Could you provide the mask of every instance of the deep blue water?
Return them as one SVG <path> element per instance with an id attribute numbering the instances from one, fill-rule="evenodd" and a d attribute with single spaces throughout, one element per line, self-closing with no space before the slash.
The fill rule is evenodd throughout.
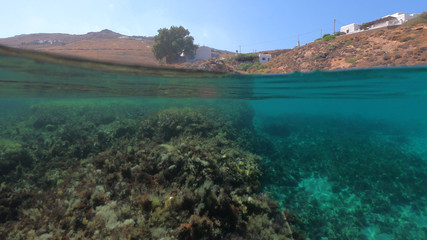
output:
<path id="1" fill-rule="evenodd" d="M 18 139 L 18 135 L 30 130 L 20 130 L 13 134 L 5 129 L 23 127 L 26 121 L 37 119 L 40 109 L 54 107 L 59 115 L 71 114 L 74 118 L 88 114 L 98 107 L 103 113 L 111 111 L 115 120 L 136 117 L 164 108 L 202 106 L 209 108 L 219 107 L 224 115 L 234 112 L 227 108 L 235 103 L 244 104 L 248 110 L 246 123 L 234 123 L 237 127 L 249 124 L 254 138 L 247 150 L 262 157 L 261 191 L 279 203 L 280 207 L 294 213 L 300 220 L 295 227 L 304 233 L 308 239 L 426 239 L 427 235 L 427 117 L 427 66 L 365 69 L 327 72 L 298 73 L 282 75 L 248 75 L 222 74 L 123 66 L 77 61 L 64 62 L 17 56 L 10 56 L 4 53 L 0 57 L 0 113 L 1 125 L 0 139 Z M 42 126 L 54 129 L 54 123 Z"/>

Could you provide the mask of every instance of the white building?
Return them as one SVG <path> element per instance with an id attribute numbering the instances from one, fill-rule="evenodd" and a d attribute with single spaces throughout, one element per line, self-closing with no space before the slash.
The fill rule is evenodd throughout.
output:
<path id="1" fill-rule="evenodd" d="M 363 24 L 363 30 L 361 25 L 354 23 L 340 27 L 340 31 L 349 34 L 359 32 L 365 30 L 375 29 L 384 27 L 400 25 L 420 15 L 421 14 L 414 14 L 402 13 L 398 12 L 390 15 L 385 16 L 380 19 L 366 23 Z"/>
<path id="2" fill-rule="evenodd" d="M 373 24 L 367 27 L 370 29 L 375 29 L 384 27 L 400 25 L 416 17 L 421 14 L 417 14 L 399 13 L 400 12 L 393 14 L 385 16 L 380 19 L 371 23 L 373 23 Z M 383 19 L 385 21 L 380 21 Z"/>
<path id="3" fill-rule="evenodd" d="M 360 31 L 360 27 L 361 25 L 359 24 L 354 23 L 350 24 L 343 26 L 340 28 L 340 32 L 345 32 L 343 33 L 349 34 L 353 33 L 358 32 Z"/>
<path id="4" fill-rule="evenodd" d="M 271 54 L 259 54 L 259 62 L 261 62 L 263 64 L 271 60 L 272 58 Z"/>
<path id="5" fill-rule="evenodd" d="M 211 48 L 204 46 L 199 46 L 196 51 L 196 53 L 194 59 L 192 59 L 192 61 L 203 60 L 207 60 L 211 58 L 212 57 L 212 53 Z"/>
<path id="6" fill-rule="evenodd" d="M 399 25 L 399 21 L 395 18 L 390 16 L 385 16 L 387 17 L 383 17 L 384 21 L 380 21 L 372 24 L 373 25 L 368 26 L 367 25 L 368 29 L 375 29 L 385 27 L 397 25 Z"/>
<path id="7" fill-rule="evenodd" d="M 399 13 L 400 12 L 391 15 L 388 15 L 382 18 L 390 17 L 389 16 L 396 18 L 397 22 L 396 21 L 396 25 L 400 25 L 420 15 L 421 14 L 417 14 Z"/>

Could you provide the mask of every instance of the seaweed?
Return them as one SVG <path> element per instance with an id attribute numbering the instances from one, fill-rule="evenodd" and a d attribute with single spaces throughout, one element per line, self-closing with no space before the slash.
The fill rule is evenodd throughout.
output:
<path id="1" fill-rule="evenodd" d="M 296 239 L 302 235 L 290 227 L 286 219 L 288 213 L 282 212 L 277 204 L 261 193 L 261 157 L 248 151 L 249 146 L 254 146 L 253 137 L 246 140 L 254 131 L 251 120 L 253 113 L 246 104 L 229 104 L 224 108 L 202 105 L 185 106 L 159 109 L 143 104 L 148 113 L 140 111 L 127 105 L 114 105 L 113 110 L 103 111 L 103 106 L 65 104 L 39 105 L 30 112 L 32 117 L 20 122 L 6 124 L 10 130 L 17 125 L 21 126 L 21 133 L 35 137 L 28 138 L 18 135 L 14 136 L 23 142 L 21 146 L 33 157 L 30 161 L 33 167 L 21 169 L 22 174 L 17 175 L 18 167 L 12 165 L 4 178 L 8 193 L 0 196 L 0 211 L 3 221 L 0 227 L 0 235 L 6 239 L 48 238 L 125 239 Z M 66 121 L 47 120 L 51 114 Z M 242 126 L 245 130 L 242 134 L 237 126 Z"/>

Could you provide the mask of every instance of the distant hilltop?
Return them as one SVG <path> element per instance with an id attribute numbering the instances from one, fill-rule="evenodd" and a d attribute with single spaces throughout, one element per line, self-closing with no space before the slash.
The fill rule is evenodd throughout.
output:
<path id="1" fill-rule="evenodd" d="M 69 55 L 92 59 L 115 62 L 121 63 L 134 64 L 157 65 L 158 63 L 151 52 L 151 48 L 154 42 L 154 37 L 136 36 L 128 36 L 105 29 L 98 32 L 91 32 L 80 35 L 57 33 L 46 33 L 26 34 L 18 35 L 14 37 L 0 39 L 0 44 L 12 47 L 31 49 L 41 51 L 64 55 Z"/>
<path id="2" fill-rule="evenodd" d="M 13 37 L 0 39 L 0 44 L 16 47 L 24 46 L 41 45 L 64 45 L 76 42 L 85 40 L 104 39 L 118 39 L 122 38 L 134 40 L 145 41 L 151 44 L 154 42 L 154 37 L 134 36 L 128 36 L 117 33 L 107 29 L 97 32 L 90 32 L 86 34 L 78 35 L 58 33 L 44 33 L 24 34 L 18 35 Z"/>

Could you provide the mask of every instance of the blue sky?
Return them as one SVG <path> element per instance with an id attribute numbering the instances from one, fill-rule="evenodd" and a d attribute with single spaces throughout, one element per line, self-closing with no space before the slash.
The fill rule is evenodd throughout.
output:
<path id="1" fill-rule="evenodd" d="M 41 33 L 60 33 L 83 34 L 88 32 L 109 29 L 127 35 L 152 36 L 156 35 L 159 28 L 182 25 L 189 30 L 195 39 L 195 43 L 225 50 L 234 51 L 240 48 L 244 52 L 289 48 L 296 46 L 299 37 L 302 44 L 308 43 L 319 37 L 321 29 L 323 33 L 333 33 L 333 19 L 337 19 L 336 28 L 351 23 L 363 23 L 397 12 L 420 13 L 427 10 L 427 0 L 421 0 L 362 0 L 356 1 L 334 0 L 263 0 L 217 0 L 213 1 L 179 0 L 158 0 L 152 1 L 138 0 L 72 0 L 66 1 L 54 0 L 44 0 L 40 1 L 20 0 L 8 1 L 2 0 L 0 11 L 0 38 L 10 37 L 18 34 Z"/>

